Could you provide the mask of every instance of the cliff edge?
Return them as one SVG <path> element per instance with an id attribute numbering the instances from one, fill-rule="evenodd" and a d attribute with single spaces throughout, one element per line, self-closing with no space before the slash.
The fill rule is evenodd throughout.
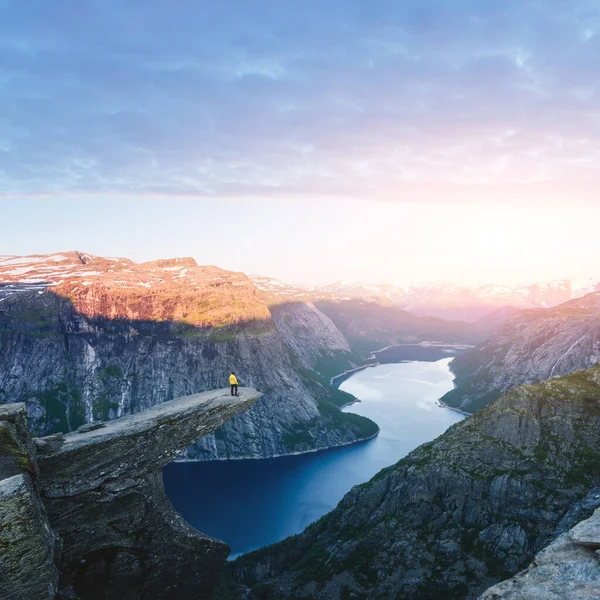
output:
<path id="1" fill-rule="evenodd" d="M 193 442 L 220 427 L 228 420 L 251 407 L 262 395 L 251 388 L 241 388 L 239 397 L 231 397 L 228 390 L 220 390 L 179 398 L 113 421 L 82 426 L 78 431 L 31 440 L 25 425 L 25 405 L 5 405 L 0 414 L 0 430 L 4 431 L 0 453 L 0 512 L 14 525 L 0 528 L 2 597 L 14 600 L 44 598 L 143 600 L 147 599 L 206 598 L 214 584 L 229 552 L 228 546 L 195 530 L 175 511 L 164 493 L 161 469 Z"/>

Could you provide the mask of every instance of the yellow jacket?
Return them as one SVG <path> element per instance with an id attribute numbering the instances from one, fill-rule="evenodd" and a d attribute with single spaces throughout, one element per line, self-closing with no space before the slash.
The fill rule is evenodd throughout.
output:
<path id="1" fill-rule="evenodd" d="M 232 385 L 238 385 L 238 382 L 236 376 L 233 374 L 232 373 L 229 377 L 229 383 Z"/>

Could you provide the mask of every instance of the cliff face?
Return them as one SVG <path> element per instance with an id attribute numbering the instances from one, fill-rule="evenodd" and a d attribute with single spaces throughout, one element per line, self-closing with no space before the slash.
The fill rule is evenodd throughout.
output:
<path id="1" fill-rule="evenodd" d="M 30 424 L 35 433 L 69 432 L 85 422 L 101 421 L 131 414 L 173 398 L 224 386 L 229 372 L 234 369 L 241 383 L 265 390 L 264 398 L 252 409 L 190 449 L 187 457 L 199 459 L 266 457 L 352 443 L 376 434 L 378 428 L 369 420 L 340 412 L 330 403 L 338 393 L 307 368 L 312 360 L 294 338 L 295 321 L 303 322 L 306 314 L 312 315 L 305 337 L 310 339 L 310 325 L 316 332 L 312 353 L 334 357 L 346 344 L 327 318 L 305 304 L 287 311 L 287 328 L 282 333 L 251 282 L 242 274 L 231 273 L 212 267 L 198 267 L 189 258 L 138 265 L 124 260 L 66 254 L 54 259 L 40 257 L 38 262 L 12 263 L 4 268 L 4 285 L 0 287 L 0 402 L 22 401 L 27 404 Z M 328 326 L 332 335 L 321 335 Z"/>
<path id="2" fill-rule="evenodd" d="M 451 366 L 456 376 L 455 388 L 441 400 L 450 405 L 472 412 L 491 402 L 516 385 L 535 382 L 566 374 L 578 369 L 588 368 L 600 362 L 600 293 L 593 293 L 554 308 L 524 311 L 518 316 L 507 321 L 503 327 L 477 348 L 461 355 L 452 362 Z"/>
<path id="3" fill-rule="evenodd" d="M 45 508 L 39 496 L 39 481 L 34 449 L 26 425 L 26 412 L 23 404 L 0 405 L 0 597 L 4 600 L 54 600 L 58 582 L 58 572 L 54 560 L 60 549 L 59 537 L 51 530 Z"/>
<path id="4" fill-rule="evenodd" d="M 384 470 L 368 482 L 352 489 L 334 510 L 298 536 L 238 559 L 230 569 L 243 584 L 269 590 L 284 598 L 314 597 L 321 600 L 348 597 L 375 599 L 396 598 L 461 600 L 474 597 L 493 583 L 519 571 L 550 540 L 555 527 L 568 508 L 600 481 L 600 366 L 551 381 L 517 388 L 475 415 L 455 425 L 433 442 L 423 445 L 395 465 Z"/>
<path id="5" fill-rule="evenodd" d="M 53 600 L 59 598 L 74 600 L 135 600 L 195 598 L 205 600 L 213 587 L 229 551 L 228 546 L 191 528 L 172 507 L 164 493 L 161 470 L 193 441 L 217 429 L 228 419 L 252 406 L 261 395 L 254 390 L 241 387 L 239 397 L 232 397 L 227 389 L 179 398 L 144 411 L 103 424 L 85 425 L 76 432 L 31 440 L 25 423 L 26 411 L 23 403 L 0 406 L 0 594 L 3 600 Z"/>
<path id="6" fill-rule="evenodd" d="M 0 258 L 0 403 L 21 401 L 27 403 L 30 427 L 38 434 L 72 431 L 85 422 L 102 421 L 133 413 L 174 398 L 224 386 L 229 372 L 234 369 L 241 383 L 264 391 L 264 397 L 251 410 L 227 423 L 223 429 L 206 437 L 187 452 L 189 459 L 260 458 L 349 444 L 375 435 L 379 429 L 368 419 L 340 412 L 336 407 L 352 399 L 328 385 L 331 377 L 359 364 L 375 349 L 394 343 L 432 339 L 450 342 L 481 341 L 483 333 L 471 325 L 415 317 L 398 309 L 372 302 L 348 301 L 323 302 L 304 297 L 260 293 L 246 275 L 198 265 L 191 259 L 171 259 L 138 264 L 126 259 L 96 257 L 76 252 L 45 256 Z"/>
<path id="7" fill-rule="evenodd" d="M 227 420 L 251 407 L 261 395 L 251 388 L 241 388 L 239 397 L 232 397 L 227 389 L 179 398 L 141 412 L 97 426 L 87 425 L 79 432 L 36 439 L 40 477 L 41 497 L 47 509 L 50 525 L 65 543 L 56 562 L 60 573 L 59 588 L 63 597 L 91 600 L 173 600 L 208 597 L 229 552 L 226 544 L 202 534 L 191 528 L 172 507 L 164 493 L 161 468 L 170 462 L 192 442 L 217 429 Z"/>

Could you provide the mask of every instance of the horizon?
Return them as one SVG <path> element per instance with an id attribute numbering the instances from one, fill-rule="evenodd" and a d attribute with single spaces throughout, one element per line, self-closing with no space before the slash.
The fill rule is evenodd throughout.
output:
<path id="1" fill-rule="evenodd" d="M 440 0 L 369 5 L 353 0 L 325 5 L 312 0 L 296 5 L 228 0 L 218 6 L 148 2 L 73 3 L 7 0 L 0 5 L 0 93 L 3 109 L 0 121 L 0 252 L 13 255 L 44 254 L 75 246 L 100 256 L 121 255 L 140 261 L 169 256 L 193 256 L 198 263 L 295 282 L 325 283 L 335 281 L 445 282 L 471 286 L 484 282 L 501 285 L 561 280 L 588 281 L 600 277 L 594 258 L 600 255 L 600 170 L 600 113 L 594 56 L 600 51 L 600 9 L 590 0 L 539 3 L 510 0 L 499 6 L 467 0 L 449 4 Z"/>
<path id="2" fill-rule="evenodd" d="M 500 283 L 492 281 L 478 281 L 470 283 L 456 283 L 446 280 L 416 280 L 402 281 L 380 280 L 359 280 L 337 279 L 318 282 L 283 280 L 265 273 L 259 273 L 236 271 L 244 274 L 251 279 L 256 278 L 262 278 L 274 280 L 287 285 L 307 288 L 314 287 L 322 288 L 333 285 L 357 286 L 364 285 L 378 286 L 383 287 L 387 286 L 399 288 L 405 287 L 450 286 L 472 289 L 483 287 L 503 287 L 510 289 L 557 283 L 568 283 L 574 291 L 583 288 L 587 284 L 600 284 L 600 278 L 577 279 L 569 278 L 545 280 L 522 281 L 511 283 Z M 98 255 L 79 248 L 74 248 L 45 253 L 23 254 L 8 254 L 0 253 L 0 268 L 4 259 L 34 258 L 49 256 L 63 256 L 74 253 L 109 259 L 130 260 L 135 264 L 141 265 L 156 262 L 162 260 L 177 260 L 190 258 L 195 261 L 198 267 L 213 267 L 220 268 L 226 271 L 232 271 L 215 264 L 202 263 L 192 256 L 161 256 L 137 261 L 123 255 Z"/>

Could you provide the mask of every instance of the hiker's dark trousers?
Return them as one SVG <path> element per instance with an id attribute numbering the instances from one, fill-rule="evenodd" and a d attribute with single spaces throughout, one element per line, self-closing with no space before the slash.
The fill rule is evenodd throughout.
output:
<path id="1" fill-rule="evenodd" d="M 238 395 L 238 384 L 231 384 L 231 395 Z"/>

